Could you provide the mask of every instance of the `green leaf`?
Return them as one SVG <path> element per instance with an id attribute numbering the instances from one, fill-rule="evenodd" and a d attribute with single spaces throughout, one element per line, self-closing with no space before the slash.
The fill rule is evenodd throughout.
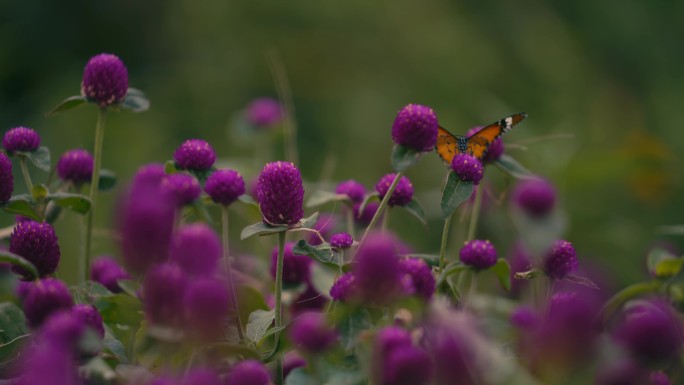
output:
<path id="1" fill-rule="evenodd" d="M 639 296 L 656 292 L 661 285 L 657 282 L 644 282 L 631 285 L 618 292 L 605 303 L 602 309 L 603 319 L 604 323 L 608 321 L 612 315 L 624 305 L 628 301 Z"/>
<path id="2" fill-rule="evenodd" d="M 200 183 L 203 186 L 206 181 L 211 174 L 216 171 L 215 167 L 207 170 L 184 170 L 186 171 L 195 177 Z"/>
<path id="3" fill-rule="evenodd" d="M 42 219 L 38 213 L 34 210 L 32 198 L 28 194 L 23 194 L 12 197 L 9 201 L 2 205 L 2 209 L 6 212 L 23 216 L 31 219 L 37 221 L 42 221 Z"/>
<path id="4" fill-rule="evenodd" d="M 286 225 L 280 225 L 274 226 L 268 225 L 262 222 L 260 222 L 247 226 L 241 231 L 240 239 L 244 240 L 253 236 L 257 235 L 261 236 L 274 234 L 286 231 L 290 228 Z"/>
<path id="5" fill-rule="evenodd" d="M 24 334 L 6 342 L 0 343 L 0 363 L 4 363 L 13 359 L 17 358 L 22 350 L 25 344 L 30 341 L 30 334 Z M 4 334 L 1 331 L 0 334 Z"/>
<path id="6" fill-rule="evenodd" d="M 37 149 L 33 151 L 29 152 L 15 152 L 18 156 L 22 156 L 26 158 L 38 168 L 49 173 L 51 165 L 50 152 L 48 148 L 44 146 L 42 146 Z"/>
<path id="7" fill-rule="evenodd" d="M 500 158 L 493 163 L 500 169 L 514 178 L 519 179 L 537 179 L 538 177 L 528 170 L 513 158 L 506 154 L 502 154 Z"/>
<path id="8" fill-rule="evenodd" d="M 112 170 L 102 169 L 100 171 L 98 183 L 98 191 L 108 191 L 114 188 L 116 184 L 117 180 L 116 174 Z"/>
<path id="9" fill-rule="evenodd" d="M 23 311 L 16 305 L 10 302 L 0 303 L 0 344 L 4 345 L 16 339 L 29 333 L 26 326 L 26 322 Z"/>
<path id="10" fill-rule="evenodd" d="M 86 103 L 87 101 L 85 97 L 80 95 L 74 95 L 76 96 L 71 96 L 67 98 L 61 102 L 55 107 L 50 111 L 46 113 L 46 116 L 52 116 L 64 111 L 70 110 L 80 106 Z"/>
<path id="11" fill-rule="evenodd" d="M 320 213 L 316 212 L 315 213 L 308 217 L 301 220 L 300 219 L 299 227 L 304 228 L 313 228 L 319 218 L 319 214 Z"/>
<path id="12" fill-rule="evenodd" d="M 329 292 L 335 281 L 335 274 L 328 269 L 323 267 L 318 264 L 313 264 L 311 267 L 311 283 L 314 288 L 325 297 L 329 297 Z"/>
<path id="13" fill-rule="evenodd" d="M 414 197 L 410 202 L 402 207 L 405 209 L 415 217 L 425 226 L 427 226 L 427 222 L 424 209 L 420 202 Z"/>
<path id="14" fill-rule="evenodd" d="M 47 186 L 41 183 L 40 184 L 36 184 L 34 185 L 32 190 L 31 195 L 34 201 L 38 201 L 39 202 L 46 198 L 49 193 Z"/>
<path id="15" fill-rule="evenodd" d="M 121 102 L 121 107 L 128 109 L 134 112 L 142 112 L 148 110 L 150 106 L 150 102 L 142 91 L 134 88 L 129 88 L 125 97 L 122 103 Z"/>
<path id="16" fill-rule="evenodd" d="M 136 281 L 127 279 L 123 279 L 117 281 L 118 286 L 126 293 L 132 296 L 137 298 L 139 293 L 141 289 L 141 284 Z"/>
<path id="17" fill-rule="evenodd" d="M 124 345 L 120 341 L 113 337 L 108 334 L 106 334 L 102 342 L 105 348 L 109 353 L 113 354 L 120 363 L 125 364 L 129 362 Z"/>
<path id="18" fill-rule="evenodd" d="M 203 200 L 197 199 L 192 203 L 191 207 L 193 214 L 194 212 L 195 217 L 209 224 L 213 223 L 213 220 Z"/>
<path id="19" fill-rule="evenodd" d="M 682 268 L 684 262 L 684 258 L 679 258 L 663 249 L 657 248 L 651 250 L 647 258 L 647 265 L 650 273 L 657 278 L 668 278 L 677 275 Z"/>
<path id="20" fill-rule="evenodd" d="M 339 271 L 341 261 L 337 257 L 337 256 L 331 248 L 329 244 L 324 244 L 317 246 L 313 246 L 307 243 L 306 240 L 300 240 L 293 248 L 293 253 L 299 255 L 306 255 L 335 271 Z"/>
<path id="21" fill-rule="evenodd" d="M 391 156 L 391 162 L 393 169 L 397 172 L 402 172 L 417 163 L 420 158 L 422 153 L 417 151 L 416 150 L 402 145 L 396 144 L 393 148 Z"/>
<path id="22" fill-rule="evenodd" d="M 251 313 L 248 320 L 245 333 L 250 340 L 256 344 L 262 339 L 275 319 L 275 314 L 274 310 L 267 311 L 258 309 Z"/>
<path id="23" fill-rule="evenodd" d="M 339 334 L 342 347 L 347 351 L 351 350 L 359 343 L 357 336 L 363 331 L 369 329 L 372 325 L 371 315 L 367 309 L 360 307 L 352 308 L 350 312 L 342 306 L 337 306 L 342 310 L 338 313 L 349 313 L 347 314 L 342 314 L 342 318 L 338 321 L 336 323 Z"/>
<path id="24" fill-rule="evenodd" d="M 309 208 L 315 207 L 330 203 L 339 202 L 350 202 L 349 197 L 345 194 L 338 194 L 322 190 L 318 190 L 313 193 L 306 203 L 306 207 Z"/>
<path id="25" fill-rule="evenodd" d="M 71 210 L 80 214 L 86 214 L 90 210 L 91 204 L 90 199 L 86 196 L 80 194 L 61 192 L 56 192 L 58 193 L 49 194 L 46 199 L 53 201 L 58 205 L 64 208 Z"/>
<path id="26" fill-rule="evenodd" d="M 437 285 L 440 285 L 447 280 L 448 277 L 454 274 L 456 274 L 466 270 L 470 269 L 470 267 L 459 262 L 452 262 L 446 266 L 443 272 L 439 276 Z"/>
<path id="27" fill-rule="evenodd" d="M 243 324 L 245 328 L 251 313 L 259 309 L 268 311 L 269 309 L 261 292 L 252 286 L 245 285 L 237 288 L 237 296 L 239 307 L 240 318 Z"/>
<path id="28" fill-rule="evenodd" d="M 441 200 L 441 211 L 442 219 L 445 220 L 450 217 L 456 208 L 461 204 L 470 198 L 474 190 L 474 186 L 472 182 L 467 182 L 461 181 L 455 172 L 450 171 L 443 192 Z"/>
<path id="29" fill-rule="evenodd" d="M 248 205 L 257 207 L 258 209 L 259 205 L 254 199 L 254 198 L 247 194 L 244 194 L 240 196 L 239 195 L 238 200 L 241 202 Z"/>
<path id="30" fill-rule="evenodd" d="M 495 274 L 502 288 L 509 292 L 511 288 L 510 264 L 504 258 L 499 258 L 496 264 L 489 269 Z"/>
<path id="31" fill-rule="evenodd" d="M 178 168 L 173 160 L 169 160 L 165 162 L 164 166 L 164 170 L 165 174 L 172 174 L 177 172 L 178 170 Z"/>
<path id="32" fill-rule="evenodd" d="M 8 263 L 15 266 L 21 267 L 24 271 L 28 272 L 31 276 L 30 278 L 35 278 L 39 277 L 38 271 L 34 265 L 29 261 L 18 255 L 5 250 L 0 250 L 0 263 Z M 1 326 L 0 330 L 2 330 Z"/>
<path id="33" fill-rule="evenodd" d="M 110 324 L 119 324 L 137 327 L 143 319 L 142 312 L 142 305 L 139 299 L 123 293 L 119 293 L 111 296 L 101 297 L 95 302 L 95 305 L 102 316 L 105 323 Z"/>

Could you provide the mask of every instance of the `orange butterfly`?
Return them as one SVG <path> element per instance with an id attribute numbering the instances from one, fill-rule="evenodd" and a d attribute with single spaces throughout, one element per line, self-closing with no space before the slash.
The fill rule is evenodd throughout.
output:
<path id="1" fill-rule="evenodd" d="M 435 149 L 439 156 L 450 165 L 455 155 L 461 153 L 467 153 L 475 157 L 480 160 L 484 157 L 490 144 L 496 139 L 508 131 L 528 116 L 524 113 L 518 113 L 502 119 L 484 127 L 469 137 L 453 135 L 442 127 L 438 127 L 438 137 Z"/>

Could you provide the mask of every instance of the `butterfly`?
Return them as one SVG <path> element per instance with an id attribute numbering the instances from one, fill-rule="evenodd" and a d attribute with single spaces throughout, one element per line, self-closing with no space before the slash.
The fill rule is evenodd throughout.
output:
<path id="1" fill-rule="evenodd" d="M 438 126 L 438 137 L 435 149 L 437 153 L 444 161 L 450 165 L 454 156 L 460 153 L 467 153 L 475 157 L 480 160 L 485 156 L 490 145 L 498 138 L 524 119 L 528 116 L 524 113 L 519 113 L 507 117 L 486 126 L 482 128 L 473 134 L 467 137 L 463 136 L 454 135 L 442 127 Z"/>

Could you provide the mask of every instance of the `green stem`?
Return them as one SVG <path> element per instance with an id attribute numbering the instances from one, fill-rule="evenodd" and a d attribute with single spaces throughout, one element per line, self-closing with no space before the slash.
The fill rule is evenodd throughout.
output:
<path id="1" fill-rule="evenodd" d="M 89 270 L 92 244 L 92 233 L 94 214 L 96 208 L 96 204 L 99 181 L 99 177 L 101 165 L 105 118 L 106 112 L 106 108 L 100 108 L 98 111 L 95 135 L 95 139 L 93 155 L 94 161 L 92 176 L 91 181 L 89 198 L 91 202 L 91 206 L 89 212 L 85 215 L 86 227 L 86 233 L 84 253 L 82 257 L 86 273 Z M 85 276 L 82 275 L 83 282 L 85 282 Z"/>
<path id="2" fill-rule="evenodd" d="M 470 279 L 469 288 L 463 302 L 463 306 L 464 310 L 468 309 L 477 290 L 477 272 L 473 270 L 473 271 L 470 272 Z"/>
<path id="3" fill-rule="evenodd" d="M 28 190 L 28 194 L 32 196 L 33 192 L 33 185 L 30 174 L 27 167 L 26 162 L 26 157 L 20 154 L 19 158 L 19 162 L 21 171 Z"/>
<path id="4" fill-rule="evenodd" d="M 366 237 L 370 232 L 380 217 L 383 213 L 388 204 L 389 200 L 397 186 L 400 180 L 403 175 L 403 172 L 398 172 L 395 177 L 387 192 L 383 198 L 370 223 L 366 229 L 363 235 L 359 244 L 359 248 L 363 243 Z"/>
<path id="5" fill-rule="evenodd" d="M 481 185 L 480 185 L 475 188 L 477 189 L 475 199 L 472 210 L 470 223 L 469 227 L 468 234 L 466 241 L 474 240 L 477 227 L 480 212 L 482 197 L 483 189 Z"/>
<path id="6" fill-rule="evenodd" d="M 354 231 L 355 233 L 355 224 L 354 211 L 353 206 L 349 205 L 346 209 L 346 213 L 347 229 L 348 233 L 354 238 L 355 236 Z"/>
<path id="7" fill-rule="evenodd" d="M 449 233 L 451 219 L 453 218 L 451 214 L 444 222 L 440 251 L 439 264 L 439 271 L 441 272 L 444 270 L 446 261 L 446 250 Z"/>
<path id="8" fill-rule="evenodd" d="M 280 336 L 280 330 L 282 323 L 282 306 L 281 302 L 282 290 L 282 277 L 283 271 L 284 251 L 286 232 L 284 231 L 278 234 L 279 237 L 278 242 L 278 255 L 276 269 L 275 296 L 275 329 L 277 330 L 275 333 L 275 343 L 277 346 Z M 283 385 L 283 361 L 281 356 L 276 361 L 276 385 Z"/>
<path id="9" fill-rule="evenodd" d="M 284 106 L 283 128 L 284 138 L 284 151 L 287 159 L 294 164 L 298 164 L 297 133 L 297 125 L 294 118 L 295 114 L 292 92 L 287 75 L 284 63 L 276 50 L 270 50 L 271 68 L 279 98 Z"/>
<path id="10" fill-rule="evenodd" d="M 229 253 L 229 221 L 228 206 L 222 206 L 222 236 L 223 256 L 228 280 L 232 298 L 231 298 L 233 310 L 235 311 L 235 318 L 237 325 L 238 335 L 241 342 L 243 339 L 243 334 L 244 334 L 239 311 L 237 296 L 233 280 L 232 269 Z"/>

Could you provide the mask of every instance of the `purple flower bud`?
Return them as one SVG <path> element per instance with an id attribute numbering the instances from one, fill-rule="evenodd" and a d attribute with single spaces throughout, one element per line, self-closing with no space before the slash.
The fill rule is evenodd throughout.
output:
<path id="1" fill-rule="evenodd" d="M 296 351 L 290 351 L 285 354 L 283 365 L 283 377 L 286 378 L 291 371 L 297 368 L 305 367 L 307 364 L 306 360 L 299 355 Z"/>
<path id="2" fill-rule="evenodd" d="M 460 260 L 465 264 L 479 270 L 487 269 L 495 265 L 497 261 L 497 255 L 496 250 L 492 244 L 487 240 L 473 240 L 466 243 L 460 250 Z"/>
<path id="3" fill-rule="evenodd" d="M 105 332 L 104 327 L 103 320 L 99 312 L 94 306 L 86 304 L 79 304 L 72 307 L 72 312 L 80 318 L 86 326 L 91 328 L 98 334 L 100 338 L 104 338 Z"/>
<path id="4" fill-rule="evenodd" d="M 499 137 L 492 142 L 489 146 L 482 160 L 485 163 L 492 163 L 500 158 L 504 151 L 504 143 L 501 137 Z M 471 136 L 478 132 L 483 127 L 479 126 L 470 129 L 466 134 L 467 138 Z"/>
<path id="5" fill-rule="evenodd" d="M 458 378 L 458 384 L 473 385 L 486 383 L 483 377 L 483 363 L 477 357 L 482 355 L 482 339 L 473 320 L 465 313 L 450 311 L 446 314 L 437 315 L 436 319 L 432 319 L 425 329 L 423 345 L 431 356 L 433 364 L 433 377 L 434 385 L 452 385 L 454 378 Z"/>
<path id="6" fill-rule="evenodd" d="M 212 276 L 215 272 L 222 254 L 221 242 L 214 230 L 204 223 L 199 222 L 190 224 L 184 225 L 177 230 L 173 237 L 170 250 L 170 260 L 178 264 L 187 274 L 197 276 Z"/>
<path id="7" fill-rule="evenodd" d="M 431 378 L 431 362 L 430 358 L 426 352 L 420 349 L 410 346 L 393 349 L 385 359 L 383 367 L 382 385 L 421 385 L 428 384 Z"/>
<path id="8" fill-rule="evenodd" d="M 353 237 L 348 233 L 345 232 L 333 234 L 330 238 L 330 246 L 337 248 L 350 248 L 353 243 Z"/>
<path id="9" fill-rule="evenodd" d="M 297 297 L 294 300 L 290 306 L 290 311 L 293 317 L 305 312 L 320 311 L 322 310 L 324 306 L 328 304 L 328 298 L 324 296 L 309 284 L 308 283 L 306 290 Z"/>
<path id="10" fill-rule="evenodd" d="M 533 180 L 526 180 L 516 185 L 511 195 L 513 200 L 517 206 L 530 216 L 535 217 L 540 217 L 546 215 L 553 209 L 555 202 L 556 194 L 554 186 L 549 181 L 539 179 Z"/>
<path id="11" fill-rule="evenodd" d="M 284 249 L 283 270 L 283 284 L 294 285 L 309 282 L 310 276 L 310 269 L 312 261 L 308 256 L 302 255 L 297 255 L 293 253 L 294 242 L 287 242 Z M 278 247 L 275 247 L 272 252 L 271 258 L 270 273 L 275 280 L 276 272 L 278 252 Z"/>
<path id="12" fill-rule="evenodd" d="M 191 370 L 186 374 L 181 382 L 182 385 L 223 385 L 223 383 L 217 374 L 212 369 L 206 368 L 196 368 Z"/>
<path id="13" fill-rule="evenodd" d="M 56 166 L 58 175 L 62 180 L 74 182 L 74 183 L 78 184 L 91 181 L 93 169 L 93 157 L 89 152 L 83 149 L 74 149 L 68 151 L 61 156 Z"/>
<path id="14" fill-rule="evenodd" d="M 512 325 L 520 329 L 525 330 L 529 330 L 534 328 L 539 322 L 537 313 L 533 309 L 528 306 L 523 305 L 516 308 L 511 315 L 510 320 Z"/>
<path id="15" fill-rule="evenodd" d="M 246 113 L 246 118 L 250 125 L 259 128 L 269 127 L 277 124 L 281 122 L 283 118 L 283 110 L 281 104 L 275 99 L 265 97 L 253 100 L 246 108 L 245 115 Z"/>
<path id="16" fill-rule="evenodd" d="M 676 358 L 681 351 L 682 344 L 684 340 L 681 322 L 671 307 L 663 301 L 654 300 L 649 302 L 644 301 L 632 305 L 625 312 L 625 318 L 614 334 L 616 339 L 638 358 L 646 362 L 663 362 Z"/>
<path id="17" fill-rule="evenodd" d="M 217 170 L 207 178 L 204 189 L 214 202 L 222 205 L 227 206 L 236 201 L 239 197 L 245 193 L 245 184 L 241 175 L 235 170 Z"/>
<path id="18" fill-rule="evenodd" d="M 355 257 L 356 262 L 353 269 L 356 279 L 360 298 L 366 303 L 383 305 L 391 302 L 403 294 L 399 261 L 396 251 L 397 239 L 390 235 L 376 232 L 369 234 L 364 242 L 360 247 Z"/>
<path id="19" fill-rule="evenodd" d="M 79 351 L 79 343 L 86 327 L 84 320 L 77 314 L 70 310 L 65 309 L 52 313 L 45 321 L 41 327 L 40 332 L 42 342 L 46 344 L 51 344 L 70 351 L 74 352 L 75 356 Z"/>
<path id="20" fill-rule="evenodd" d="M 339 194 L 343 194 L 348 196 L 351 201 L 355 203 L 359 203 L 364 200 L 365 192 L 365 187 L 360 183 L 354 180 L 350 179 L 339 183 L 336 187 L 335 193 Z"/>
<path id="21" fill-rule="evenodd" d="M 318 231 L 323 239 L 329 238 L 332 233 L 333 229 L 337 226 L 337 221 L 335 216 L 329 214 L 323 213 L 312 227 L 312 229 Z M 307 242 L 312 245 L 316 246 L 322 244 L 323 242 L 320 237 L 316 234 L 311 234 L 308 239 Z"/>
<path id="22" fill-rule="evenodd" d="M 150 163 L 140 167 L 137 171 L 134 177 L 133 182 L 134 185 L 142 183 L 160 184 L 166 176 L 163 164 L 157 163 Z"/>
<path id="23" fill-rule="evenodd" d="M 200 196 L 202 190 L 200 184 L 194 176 L 184 173 L 174 173 L 163 179 L 162 186 L 165 191 L 170 194 L 178 207 L 191 204 L 193 202 Z"/>
<path id="24" fill-rule="evenodd" d="M 458 153 L 452 160 L 451 166 L 453 170 L 459 178 L 461 180 L 467 182 L 471 182 L 475 185 L 479 184 L 483 177 L 483 165 L 478 159 L 471 155 L 464 153 Z"/>
<path id="25" fill-rule="evenodd" d="M 197 170 L 207 170 L 212 167 L 216 159 L 216 155 L 212 146 L 206 141 L 199 139 L 189 139 L 182 143 L 175 151 L 173 157 L 178 167 L 182 169 Z"/>
<path id="26" fill-rule="evenodd" d="M 118 280 L 130 279 L 129 274 L 119 265 L 117 261 L 110 257 L 102 256 L 94 260 L 91 265 L 90 276 L 91 280 L 102 285 L 112 292 L 114 293 L 118 293 L 122 291 L 121 287 L 118 284 Z"/>
<path id="27" fill-rule="evenodd" d="M 517 242 L 512 248 L 508 257 L 508 260 L 511 268 L 510 275 L 512 284 L 510 294 L 515 297 L 520 295 L 524 288 L 528 286 L 529 282 L 526 280 L 515 278 L 515 274 L 531 270 L 532 266 L 532 259 L 529 253 L 523 246 L 522 242 Z"/>
<path id="28" fill-rule="evenodd" d="M 289 332 L 289 337 L 298 349 L 309 354 L 319 354 L 329 349 L 336 342 L 337 336 L 334 330 L 327 325 L 324 315 L 319 313 L 308 312 L 301 315 L 296 318 Z"/>
<path id="29" fill-rule="evenodd" d="M 262 213 L 264 223 L 271 224 L 283 224 L 292 225 L 298 223 L 304 215 L 303 206 L 304 189 L 302 183 L 302 179 L 300 171 L 291 163 L 279 161 L 266 164 L 259 176 L 257 184 L 257 197 Z"/>
<path id="30" fill-rule="evenodd" d="M 249 359 L 251 360 L 245 360 L 238 363 L 234 366 L 229 374 L 227 383 L 231 385 L 269 385 L 271 380 L 268 372 L 262 363 L 258 361 Z"/>
<path id="31" fill-rule="evenodd" d="M 128 71 L 124 64 L 116 55 L 103 53 L 90 58 L 84 69 L 81 87 L 81 93 L 90 100 L 96 103 L 101 107 L 105 107 L 110 105 L 119 103 L 124 100 L 128 89 Z"/>
<path id="32" fill-rule="evenodd" d="M 353 207 L 354 213 L 354 217 L 357 224 L 361 225 L 366 226 L 370 223 L 378 208 L 380 203 L 375 201 L 371 202 L 368 202 L 361 213 L 360 209 L 361 203 L 356 203 Z"/>
<path id="33" fill-rule="evenodd" d="M 576 256 L 576 252 L 573 246 L 570 242 L 563 240 L 557 240 L 554 244 L 551 250 L 544 259 L 543 264 L 544 271 L 547 276 L 552 279 L 562 279 L 578 268 L 578 261 Z"/>
<path id="34" fill-rule="evenodd" d="M 144 280 L 142 296 L 146 315 L 149 321 L 154 324 L 160 324 L 172 326 L 178 326 L 182 322 L 183 310 L 183 300 L 187 283 L 187 279 L 182 270 L 176 264 L 165 263 L 151 268 L 147 273 Z"/>
<path id="35" fill-rule="evenodd" d="M 373 344 L 371 356 L 371 375 L 377 383 L 384 383 L 383 379 L 385 370 L 385 362 L 387 358 L 393 351 L 405 348 L 410 348 L 412 345 L 411 337 L 407 331 L 397 326 L 389 326 L 379 331 L 376 336 Z"/>
<path id="36" fill-rule="evenodd" d="M 144 385 L 181 385 L 180 381 L 173 377 L 166 375 L 159 375 L 154 378 Z"/>
<path id="37" fill-rule="evenodd" d="M 651 373 L 649 377 L 650 383 L 650 385 L 672 385 L 672 383 L 668 377 L 664 372 L 660 371 L 656 371 Z"/>
<path id="38" fill-rule="evenodd" d="M 10 199 L 13 192 L 14 182 L 12 171 L 12 164 L 8 156 L 4 153 L 0 153 L 0 204 L 6 202 Z"/>
<path id="39" fill-rule="evenodd" d="M 405 206 L 411 201 L 414 192 L 412 184 L 408 178 L 402 175 L 388 203 L 389 206 Z M 396 174 L 392 173 L 384 176 L 379 180 L 375 187 L 375 188 L 379 195 L 381 200 L 384 198 L 396 176 Z"/>
<path id="40" fill-rule="evenodd" d="M 40 144 L 40 136 L 33 129 L 25 127 L 17 127 L 11 129 L 5 133 L 2 143 L 3 147 L 8 153 L 19 152 L 30 152 L 39 148 Z"/>
<path id="41" fill-rule="evenodd" d="M 415 258 L 405 258 L 400 260 L 400 270 L 406 279 L 408 283 L 409 292 L 422 298 L 427 301 L 431 298 L 435 291 L 435 280 L 430 267 L 426 262 L 421 259 Z"/>
<path id="42" fill-rule="evenodd" d="M 196 280 L 189 284 L 184 298 L 186 325 L 199 337 L 204 340 L 210 340 L 218 338 L 224 335 L 224 327 L 229 309 L 229 294 L 226 286 L 224 282 L 214 279 L 206 279 Z"/>
<path id="43" fill-rule="evenodd" d="M 10 242 L 10 252 L 19 255 L 31 262 L 36 268 L 41 277 L 52 274 L 58 267 L 61 255 L 57 237 L 53 227 L 47 223 L 40 223 L 32 221 L 25 221 L 17 224 L 11 235 Z M 26 279 L 30 279 L 30 273 L 21 267 L 13 266 L 12 270 Z"/>
<path id="44" fill-rule="evenodd" d="M 17 380 L 12 382 L 13 385 L 34 385 L 39 384 L 62 385 L 68 385 L 81 384 L 72 351 L 63 347 L 52 344 L 41 344 L 30 350 L 19 359 L 22 361 L 20 370 L 21 375 Z"/>
<path id="45" fill-rule="evenodd" d="M 432 151 L 436 144 L 438 132 L 438 124 L 437 117 L 432 109 L 425 106 L 414 104 L 408 104 L 399 111 L 392 126 L 392 138 L 395 143 L 408 147 L 420 152 L 425 152 Z"/>
<path id="46" fill-rule="evenodd" d="M 70 309 L 73 305 L 73 300 L 67 286 L 61 281 L 51 278 L 46 278 L 32 283 L 23 301 L 23 309 L 29 326 L 35 329 L 39 327 L 50 314 L 63 309 Z"/>
<path id="47" fill-rule="evenodd" d="M 331 298 L 337 301 L 346 302 L 350 301 L 356 294 L 357 287 L 356 283 L 356 279 L 353 273 L 349 272 L 340 276 L 334 283 L 330 290 L 330 294 Z"/>

